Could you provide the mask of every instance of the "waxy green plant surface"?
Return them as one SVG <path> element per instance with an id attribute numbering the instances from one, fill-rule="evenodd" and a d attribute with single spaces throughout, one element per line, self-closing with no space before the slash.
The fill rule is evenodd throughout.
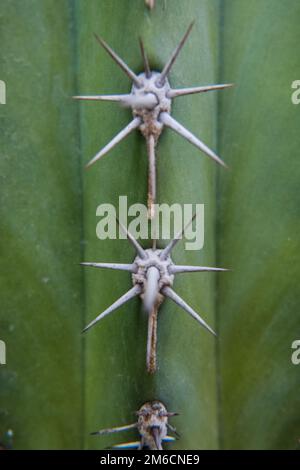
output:
<path id="1" fill-rule="evenodd" d="M 291 83 L 300 76 L 296 53 L 300 38 L 298 0 L 251 0 L 157 1 L 155 9 L 150 13 L 142 0 L 78 1 L 29 0 L 25 2 L 3 0 L 0 6 L 0 79 L 7 83 L 7 105 L 1 105 L 1 297 L 0 338 L 7 344 L 7 365 L 0 367 L 0 435 L 10 428 L 15 432 L 14 448 L 101 448 L 117 442 L 135 439 L 134 433 L 98 438 L 88 435 L 98 428 L 134 422 L 134 413 L 145 400 L 157 398 L 181 415 L 171 420 L 182 436 L 172 448 L 186 449 L 251 448 L 297 448 L 300 429 L 299 369 L 291 363 L 291 344 L 299 335 L 298 281 L 299 261 L 297 238 L 299 230 L 299 110 L 291 101 Z M 218 332 L 217 341 L 168 300 L 160 309 L 158 329 L 158 373 L 150 377 L 146 372 L 145 362 L 147 321 L 136 298 L 82 336 L 82 327 L 132 286 L 128 273 L 81 269 L 79 261 L 131 262 L 135 254 L 126 240 L 99 240 L 96 236 L 96 207 L 103 202 L 118 205 L 118 195 L 128 195 L 128 204 L 146 202 L 147 180 L 146 144 L 142 136 L 136 131 L 87 172 L 83 165 L 131 119 L 130 111 L 112 103 L 78 103 L 69 99 L 73 94 L 127 93 L 132 83 L 97 44 L 92 32 L 102 35 L 137 74 L 143 69 L 137 39 L 142 35 L 153 68 L 160 71 L 192 19 L 196 24 L 169 77 L 172 86 L 179 87 L 214 83 L 235 82 L 235 89 L 176 99 L 172 115 L 214 149 L 230 166 L 230 170 L 216 169 L 216 164 L 170 130 L 165 130 L 158 144 L 158 203 L 205 203 L 205 243 L 202 251 L 185 251 L 183 241 L 173 250 L 176 263 L 214 265 L 233 269 L 228 273 L 202 273 L 177 276 L 175 288 Z"/>

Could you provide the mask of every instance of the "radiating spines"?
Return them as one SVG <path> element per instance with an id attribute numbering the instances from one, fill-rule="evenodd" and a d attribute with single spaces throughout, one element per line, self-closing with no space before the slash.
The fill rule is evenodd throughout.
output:
<path id="1" fill-rule="evenodd" d="M 174 264 L 170 256 L 175 246 L 182 238 L 184 234 L 197 215 L 197 211 L 188 222 L 163 249 L 151 248 L 145 250 L 127 229 L 127 228 L 118 221 L 121 228 L 134 248 L 137 254 L 132 264 L 86 262 L 82 265 L 99 268 L 116 269 L 130 272 L 132 276 L 133 287 L 93 320 L 84 330 L 85 332 L 101 320 L 134 297 L 140 296 L 142 300 L 144 308 L 148 315 L 148 328 L 146 361 L 148 373 L 154 373 L 156 370 L 156 359 L 157 327 L 158 311 L 164 298 L 168 298 L 174 302 L 184 310 L 191 316 L 202 326 L 215 335 L 215 332 L 195 310 L 172 289 L 175 275 L 182 273 L 205 272 L 217 272 L 228 271 L 224 268 L 201 266 L 178 265 Z"/>
<path id="2" fill-rule="evenodd" d="M 122 106 L 130 107 L 133 115 L 133 120 L 104 146 L 87 164 L 87 169 L 98 161 L 137 128 L 146 139 L 148 160 L 148 219 L 154 218 L 155 214 L 156 186 L 156 159 L 155 148 L 161 133 L 165 126 L 172 129 L 217 163 L 226 168 L 226 164 L 222 160 L 212 149 L 171 116 L 171 99 L 181 96 L 229 88 L 233 84 L 220 84 L 177 89 L 171 89 L 167 77 L 191 31 L 193 23 L 191 23 L 186 32 L 166 63 L 161 72 L 151 71 L 143 42 L 140 38 L 140 46 L 145 72 L 136 75 L 130 68 L 106 42 L 100 37 L 95 35 L 97 40 L 118 65 L 133 82 L 131 93 L 124 94 L 96 95 L 80 95 L 73 97 L 78 100 L 99 101 L 108 101 L 117 102 Z"/>
<path id="3" fill-rule="evenodd" d="M 154 138 L 154 148 L 163 126 L 167 126 L 182 136 L 211 158 L 221 165 L 227 167 L 221 158 L 203 142 L 173 118 L 170 114 L 171 105 L 166 112 L 165 102 L 174 98 L 190 94 L 199 93 L 227 88 L 232 86 L 232 84 L 224 84 L 203 86 L 179 89 L 170 89 L 169 84 L 166 88 L 167 76 L 179 53 L 187 39 L 191 31 L 193 23 L 191 23 L 187 31 L 167 62 L 160 73 L 151 71 L 148 58 L 142 41 L 140 38 L 140 46 L 145 68 L 145 74 L 136 75 L 128 66 L 112 49 L 101 37 L 95 35 L 96 39 L 122 69 L 130 78 L 134 85 L 131 93 L 120 95 L 93 95 L 89 96 L 81 95 L 73 97 L 79 100 L 102 101 L 114 101 L 119 103 L 123 106 L 131 107 L 135 118 L 122 130 L 103 148 L 94 157 L 87 165 L 88 168 L 111 150 L 129 134 L 135 129 L 139 128 L 147 140 L 147 147 L 149 162 L 149 169 L 155 170 L 155 156 L 150 129 L 154 129 L 157 134 Z M 149 195 L 151 196 L 151 186 L 154 194 L 156 184 L 154 171 L 149 176 Z M 149 213 L 153 212 L 153 208 L 149 208 Z M 153 116 L 146 112 L 153 111 Z M 150 166 L 150 156 L 152 158 Z"/>
<path id="4" fill-rule="evenodd" d="M 119 444 L 113 446 L 114 449 L 137 449 L 141 450 L 145 447 L 151 450 L 162 450 L 162 444 L 165 442 L 170 442 L 175 441 L 175 438 L 167 434 L 168 429 L 176 435 L 177 434 L 176 430 L 168 421 L 169 417 L 175 416 L 179 413 L 168 412 L 164 404 L 158 400 L 154 400 L 143 404 L 140 409 L 136 412 L 137 418 L 136 422 L 127 425 L 104 429 L 90 433 L 92 435 L 96 435 L 100 436 L 120 432 L 137 429 L 140 435 L 140 440 Z"/>
<path id="5" fill-rule="evenodd" d="M 169 415 L 165 406 L 162 402 L 158 400 L 153 400 L 155 401 L 145 403 L 140 409 L 138 413 L 138 429 L 142 439 L 145 444 L 149 449 L 154 450 L 162 450 L 162 444 L 167 437 L 168 426 L 167 428 Z"/>

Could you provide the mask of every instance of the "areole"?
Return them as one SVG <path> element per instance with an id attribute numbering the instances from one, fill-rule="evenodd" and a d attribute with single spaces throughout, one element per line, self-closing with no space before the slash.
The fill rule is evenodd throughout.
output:
<path id="1" fill-rule="evenodd" d="M 135 129 L 139 129 L 146 139 L 148 159 L 148 210 L 149 218 L 153 218 L 155 214 L 156 188 L 156 164 L 155 147 L 164 126 L 168 127 L 175 131 L 220 165 L 226 167 L 225 163 L 220 159 L 218 155 L 171 116 L 171 100 L 177 97 L 192 94 L 227 88 L 233 84 L 212 85 L 179 89 L 172 89 L 169 84 L 167 76 L 190 33 L 194 23 L 191 23 L 183 37 L 171 55 L 161 72 L 150 70 L 149 62 L 142 41 L 140 40 L 141 51 L 143 56 L 145 72 L 137 76 L 110 47 L 103 39 L 96 35 L 96 39 L 133 82 L 131 93 L 120 95 L 102 95 L 76 96 L 72 97 L 79 100 L 114 101 L 124 106 L 131 107 L 133 115 L 133 120 L 93 157 L 87 165 L 88 168 L 100 159 Z"/>

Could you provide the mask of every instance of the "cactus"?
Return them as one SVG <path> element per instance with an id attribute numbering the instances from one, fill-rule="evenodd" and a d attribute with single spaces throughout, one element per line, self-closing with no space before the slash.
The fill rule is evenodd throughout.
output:
<path id="1" fill-rule="evenodd" d="M 297 448 L 300 425 L 294 411 L 299 408 L 298 368 L 290 362 L 291 344 L 296 338 L 300 312 L 297 306 L 297 241 L 299 109 L 291 103 L 291 83 L 299 77 L 295 58 L 299 35 L 299 1 L 290 0 L 288 9 L 280 0 L 222 0 L 156 1 L 150 10 L 143 0 L 71 1 L 32 0 L 22 3 L 17 0 L 0 2 L 1 79 L 6 85 L 6 104 L 0 104 L 1 125 L 1 218 L 2 226 L 0 339 L 6 343 L 7 364 L 0 366 L 0 437 L 12 428 L 14 449 L 99 448 L 120 443 L 119 436 L 90 437 L 92 430 L 134 422 L 134 413 L 145 402 L 159 398 L 168 409 L 180 412 L 175 422 L 181 439 L 168 445 L 169 449 L 268 448 Z M 205 203 L 205 243 L 202 251 L 185 251 L 182 242 L 171 252 L 175 265 L 224 266 L 232 268 L 232 273 L 176 276 L 174 286 L 179 295 L 196 308 L 218 334 L 218 340 L 201 329 L 170 300 L 160 306 L 158 336 L 158 372 L 150 376 L 145 369 L 147 319 L 136 298 L 84 337 L 80 330 L 132 285 L 129 272 L 83 270 L 79 263 L 86 260 L 133 262 L 135 254 L 126 240 L 99 240 L 96 236 L 96 207 L 104 202 L 118 206 L 119 195 L 128 195 L 128 204 L 147 201 L 147 153 L 143 136 L 134 133 L 112 150 L 112 154 L 85 172 L 84 164 L 128 122 L 131 112 L 115 103 L 76 103 L 69 98 L 73 95 L 95 93 L 130 93 L 131 82 L 99 47 L 92 33 L 103 36 L 138 75 L 144 68 L 137 41 L 142 36 L 152 69 L 161 70 L 185 28 L 195 19 L 195 26 L 168 79 L 173 88 L 219 83 L 236 83 L 231 90 L 175 99 L 171 115 L 220 154 L 231 170 L 220 169 L 169 129 L 163 131 L 157 147 L 157 201 L 167 203 Z M 124 441 L 133 439 L 131 430 L 121 435 Z M 144 249 L 151 248 L 150 240 L 141 241 Z M 159 247 L 166 247 L 168 240 L 162 240 Z"/>

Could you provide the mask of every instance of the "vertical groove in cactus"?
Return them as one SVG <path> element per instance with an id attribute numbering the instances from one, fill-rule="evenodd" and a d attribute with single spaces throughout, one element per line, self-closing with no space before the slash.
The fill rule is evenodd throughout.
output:
<path id="1" fill-rule="evenodd" d="M 230 178 L 221 178 L 218 235 L 218 262 L 232 267 L 233 271 L 230 277 L 218 277 L 218 315 L 219 319 L 222 427 L 222 445 L 226 448 L 257 449 L 299 448 L 300 419 L 296 411 L 300 407 L 299 388 L 299 370 L 291 361 L 291 344 L 299 335 L 300 318 L 298 305 L 299 253 L 297 249 L 299 228 L 299 133 L 300 118 L 299 109 L 291 103 L 291 84 L 299 75 L 299 63 L 295 59 L 300 38 L 299 26 L 300 8 L 299 2 L 292 0 L 285 4 L 272 0 L 244 2 L 234 0 L 223 3 L 222 66 L 222 79 L 231 78 L 237 85 L 230 95 L 220 95 L 220 139 L 220 151 L 226 155 L 233 171 Z"/>
<path id="2" fill-rule="evenodd" d="M 68 96 L 74 91 L 74 57 L 72 41 L 72 20 L 67 2 L 58 2 L 54 10 L 52 0 L 26 2 L 0 2 L 1 79 L 7 82 L 7 104 L 0 107 L 1 119 L 1 226 L 1 302 L 0 337 L 7 345 L 7 364 L 0 367 L 0 436 L 10 429 L 14 430 L 14 447 L 27 449 L 52 448 L 79 448 L 82 444 L 82 350 L 80 334 L 83 302 L 81 273 L 78 267 L 80 256 L 81 199 L 76 111 Z"/>

